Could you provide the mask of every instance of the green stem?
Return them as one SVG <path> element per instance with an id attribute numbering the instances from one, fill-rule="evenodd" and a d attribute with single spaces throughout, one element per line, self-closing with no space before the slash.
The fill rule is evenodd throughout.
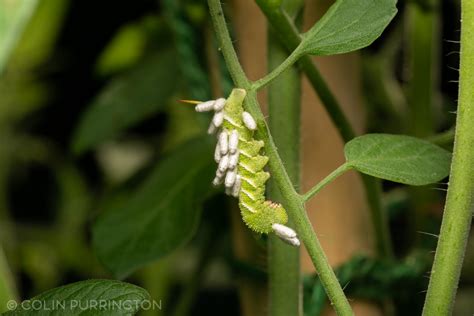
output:
<path id="1" fill-rule="evenodd" d="M 356 136 L 354 131 L 337 100 L 312 60 L 309 56 L 303 56 L 298 63 L 310 82 L 314 90 L 316 91 L 331 119 L 338 130 L 344 142 L 348 142 Z M 377 252 L 379 256 L 386 257 L 392 256 L 391 244 L 389 234 L 389 229 L 382 205 L 380 195 L 380 189 L 377 180 L 371 177 L 362 175 L 363 184 L 365 189 L 366 198 L 370 208 L 372 224 L 377 244 Z M 288 51 L 293 51 L 299 46 L 301 39 L 299 32 L 287 15 L 283 12 L 279 6 L 275 6 L 272 1 L 266 0 L 255 0 L 276 32 L 280 37 L 280 41 L 285 45 Z"/>
<path id="2" fill-rule="evenodd" d="M 353 315 L 351 307 L 328 261 L 309 220 L 305 211 L 302 199 L 295 190 L 291 181 L 277 152 L 276 146 L 269 134 L 268 129 L 256 98 L 256 94 L 255 90 L 249 90 L 244 106 L 257 121 L 258 127 L 255 135 L 265 143 L 265 151 L 269 159 L 269 166 L 273 177 L 282 195 L 286 207 L 290 217 L 294 220 L 295 226 L 301 240 L 304 244 L 317 271 L 328 296 L 332 303 L 338 315 Z M 228 32 L 226 28 L 225 20 L 222 14 L 220 0 L 208 0 L 212 20 L 216 31 L 222 33 L 217 36 L 230 71 L 232 72 L 236 69 L 241 69 Z M 232 76 L 237 84 L 244 81 L 248 81 L 243 73 L 233 73 Z"/>
<path id="3" fill-rule="evenodd" d="M 388 233 L 380 223 L 386 223 L 387 221 L 380 202 L 380 182 L 376 179 L 366 175 L 361 174 L 362 179 L 365 186 L 367 188 L 366 193 L 370 205 L 374 206 L 377 212 L 372 212 L 371 217 L 375 235 L 379 237 L 376 240 L 376 248 L 379 254 L 386 257 L 392 256 L 392 250 Z M 331 182 L 344 173 L 352 168 L 348 163 L 344 163 L 302 196 L 302 198 L 305 202 L 309 200 Z"/>
<path id="4" fill-rule="evenodd" d="M 425 137 L 432 134 L 434 127 L 434 117 L 433 113 L 435 97 L 434 96 L 435 85 L 438 77 L 434 67 L 438 53 L 437 41 L 435 36 L 439 35 L 437 24 L 438 17 L 435 8 L 425 9 L 417 2 L 412 2 L 407 5 L 407 9 L 406 13 L 409 26 L 409 55 L 411 75 L 408 87 L 408 103 L 411 110 L 410 121 L 410 130 L 411 134 L 417 137 Z M 430 1 L 434 5 L 436 1 Z"/>
<path id="5" fill-rule="evenodd" d="M 376 248 L 379 254 L 386 257 L 390 257 L 392 254 L 392 250 L 388 232 L 380 223 L 386 223 L 387 221 L 380 202 L 380 181 L 367 175 L 361 174 L 364 185 L 367 189 L 366 190 L 367 197 L 369 204 L 379 211 L 371 213 L 372 226 L 374 227 L 374 234 L 379 237 L 376 240 Z M 344 173 L 352 168 L 348 163 L 344 163 L 316 185 L 305 194 L 302 197 L 304 201 L 308 201 L 310 199 L 320 191 L 328 184 Z M 371 208 L 372 212 L 374 208 Z"/>
<path id="6" fill-rule="evenodd" d="M 454 146 L 449 185 L 439 239 L 424 308 L 423 315 L 449 315 L 452 309 L 458 283 L 474 208 L 474 149 L 474 96 L 474 40 L 474 2 L 470 0 L 461 0 L 461 40 L 460 63 L 459 98 Z"/>
<path id="7" fill-rule="evenodd" d="M 263 78 L 256 81 L 251 85 L 251 89 L 256 91 L 262 88 L 268 84 L 289 68 L 301 57 L 301 52 L 297 49 L 295 49 L 289 56 L 272 71 L 264 77 Z"/>
<path id="8" fill-rule="evenodd" d="M 376 250 L 378 255 L 385 258 L 393 258 L 393 253 L 390 237 L 390 231 L 388 225 L 387 213 L 385 211 L 382 205 L 381 196 L 382 189 L 380 180 L 365 174 L 361 174 L 361 176 L 365 190 L 366 198 L 370 207 L 370 218 L 375 236 Z"/>
<path id="9" fill-rule="evenodd" d="M 268 99 L 269 125 L 272 136 L 276 144 L 289 176 L 295 188 L 300 187 L 300 124 L 301 78 L 300 74 L 296 67 L 292 67 L 271 83 L 268 89 Z M 300 252 L 298 248 L 290 246 L 283 242 L 275 235 L 269 235 L 268 252 L 269 296 L 269 315 L 276 316 L 301 315 L 302 311 L 300 263 Z M 278 42 L 275 34 L 269 30 L 268 35 L 268 70 L 276 69 L 288 56 L 286 49 Z M 271 178 L 268 187 L 268 194 L 270 199 L 278 201 L 283 200 L 276 184 Z M 302 4 L 294 0 L 284 1 L 285 5 L 295 6 L 285 9 L 297 13 L 300 9 Z M 294 227 L 293 221 L 290 217 L 287 226 Z"/>
<path id="10" fill-rule="evenodd" d="M 453 145 L 454 138 L 455 134 L 455 128 L 451 128 L 446 131 L 428 137 L 425 139 L 439 146 L 448 146 Z"/>
<path id="11" fill-rule="evenodd" d="M 303 195 L 303 199 L 306 203 L 309 200 L 328 184 L 344 173 L 352 168 L 348 163 L 345 163 L 336 169 L 321 181 L 317 184 L 305 194 Z"/>
<path id="12" fill-rule="evenodd" d="M 232 79 L 238 87 L 248 90 L 250 87 L 250 82 L 246 76 L 240 63 L 239 63 L 237 55 L 234 49 L 226 23 L 223 11 L 219 1 L 212 1 L 208 0 L 210 14 L 212 18 L 215 32 L 222 53 Z"/>
<path id="13" fill-rule="evenodd" d="M 270 136 L 254 92 L 250 92 L 246 99 L 245 105 L 248 111 L 256 118 L 258 123 L 257 137 L 265 142 L 265 150 L 266 154 L 269 158 L 269 166 L 272 173 L 272 177 L 281 192 L 283 199 L 283 203 L 289 213 L 289 217 L 293 219 L 295 228 L 301 240 L 305 246 L 312 261 L 318 273 L 324 288 L 338 315 L 353 315 L 350 305 L 330 265 L 318 239 L 314 232 L 311 224 L 304 208 L 304 202 L 301 197 L 295 190 L 279 156 L 273 140 Z"/>
<path id="14" fill-rule="evenodd" d="M 310 82 L 313 88 L 317 93 L 330 117 L 339 131 L 344 141 L 347 142 L 354 138 L 356 135 L 349 121 L 342 110 L 336 98 L 329 88 L 327 84 L 312 60 L 310 56 L 302 56 L 298 63 Z M 297 29 L 287 15 L 282 11 L 280 7 L 276 7 L 272 5 L 272 1 L 264 0 L 255 0 L 267 18 L 272 27 L 279 36 L 281 44 L 284 44 L 288 51 L 294 51 L 301 44 L 301 38 Z"/>
<path id="15" fill-rule="evenodd" d="M 408 122 L 408 130 L 411 135 L 422 138 L 432 135 L 434 131 L 435 117 L 434 113 L 435 105 L 435 85 L 438 77 L 435 71 L 437 65 L 438 45 L 439 29 L 437 25 L 438 16 L 436 10 L 436 0 L 430 0 L 434 7 L 430 8 L 423 8 L 421 2 L 411 2 L 407 4 L 406 12 L 408 25 L 408 60 L 410 77 L 407 88 L 407 97 L 409 113 Z M 426 231 L 427 229 L 424 218 L 436 194 L 434 191 L 421 187 L 409 187 L 409 193 L 411 206 L 409 215 L 412 219 L 407 227 L 407 234 L 415 247 L 421 242 L 419 231 Z"/>

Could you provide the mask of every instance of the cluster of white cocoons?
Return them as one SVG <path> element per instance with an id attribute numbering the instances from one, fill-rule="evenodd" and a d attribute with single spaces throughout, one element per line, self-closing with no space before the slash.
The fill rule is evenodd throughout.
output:
<path id="1" fill-rule="evenodd" d="M 208 129 L 209 134 L 217 133 L 217 144 L 215 149 L 214 158 L 217 164 L 217 168 L 216 175 L 212 183 L 216 186 L 224 183 L 226 189 L 225 193 L 234 197 L 238 197 L 241 189 L 241 177 L 238 173 L 239 151 L 238 147 L 239 143 L 239 134 L 237 130 L 228 130 L 221 127 L 224 120 L 224 108 L 226 101 L 224 98 L 218 98 L 220 99 L 203 102 L 196 105 L 195 110 L 198 112 L 204 112 L 215 111 L 214 115 Z M 281 224 L 273 224 L 272 227 L 275 234 L 281 239 L 292 246 L 299 247 L 300 242 L 295 231 L 289 227 Z M 242 120 L 245 126 L 250 130 L 256 130 L 257 125 L 253 117 L 247 112 L 243 112 L 242 116 Z"/>
<path id="2" fill-rule="evenodd" d="M 239 134 L 237 130 L 229 130 L 221 128 L 224 121 L 224 108 L 226 101 L 223 97 L 216 100 L 212 100 L 197 104 L 195 108 L 196 112 L 202 112 L 215 111 L 214 115 L 208 129 L 209 134 L 217 133 L 217 143 L 214 156 L 215 161 L 218 165 L 215 177 L 213 181 L 213 185 L 217 186 L 224 183 L 226 190 L 226 194 L 236 197 L 239 196 L 241 185 L 241 176 L 238 174 L 237 169 L 239 158 L 239 152 L 238 148 L 239 140 Z M 256 123 L 252 116 L 245 111 L 242 116 L 243 121 L 247 128 L 254 130 L 256 129 Z"/>

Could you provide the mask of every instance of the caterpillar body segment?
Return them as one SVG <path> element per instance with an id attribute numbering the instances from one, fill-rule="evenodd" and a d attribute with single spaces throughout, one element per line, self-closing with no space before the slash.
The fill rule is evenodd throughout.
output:
<path id="1" fill-rule="evenodd" d="M 287 213 L 281 204 L 265 200 L 265 186 L 270 174 L 264 170 L 269 158 L 262 153 L 264 142 L 254 138 L 254 132 L 257 128 L 257 123 L 251 115 L 243 110 L 243 105 L 246 95 L 245 89 L 233 89 L 227 100 L 221 98 L 213 101 L 212 105 L 208 101 L 196 104 L 196 111 L 200 112 L 209 111 L 213 109 L 215 113 L 209 129 L 210 133 L 217 132 L 217 144 L 214 158 L 218 166 L 213 185 L 225 185 L 227 194 L 238 198 L 239 206 L 243 220 L 247 226 L 255 232 L 267 234 L 273 232 L 284 241 L 293 246 L 299 246 L 299 241 L 294 231 L 285 225 L 288 220 Z"/>
<path id="2" fill-rule="evenodd" d="M 239 206 L 243 220 L 249 228 L 259 233 L 269 233 L 273 231 L 272 225 L 276 223 L 281 224 L 285 224 L 288 219 L 286 212 L 283 207 L 279 204 L 264 200 L 265 184 L 271 174 L 262 170 L 268 162 L 268 157 L 261 154 L 262 149 L 264 145 L 263 141 L 255 140 L 253 136 L 256 125 L 252 117 L 246 112 L 244 113 L 242 105 L 246 95 L 246 91 L 242 89 L 234 89 L 230 95 L 223 109 L 224 113 L 224 121 L 222 124 L 223 130 L 230 135 L 236 131 L 238 135 L 238 149 L 240 154 L 237 166 L 237 174 L 240 175 Z M 250 121 L 250 127 L 254 130 L 250 130 L 244 120 Z"/>

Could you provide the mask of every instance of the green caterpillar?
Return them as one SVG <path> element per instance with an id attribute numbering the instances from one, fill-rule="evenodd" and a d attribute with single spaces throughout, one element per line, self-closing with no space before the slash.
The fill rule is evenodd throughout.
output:
<path id="1" fill-rule="evenodd" d="M 254 132 L 256 124 L 251 115 L 243 110 L 243 103 L 247 92 L 243 89 L 233 89 L 227 100 L 223 99 L 214 100 L 201 103 L 196 106 L 196 111 L 201 112 L 212 110 L 216 111 L 209 129 L 209 134 L 219 130 L 215 158 L 219 165 L 213 184 L 218 185 L 224 182 L 227 194 L 238 197 L 242 218 L 246 225 L 255 232 L 268 234 L 274 232 L 281 237 L 276 228 L 282 226 L 286 229 L 292 230 L 284 226 L 288 219 L 286 211 L 280 204 L 265 200 L 265 184 L 271 175 L 263 170 L 269 159 L 262 152 L 264 141 L 254 139 Z M 285 239 L 296 239 L 296 233 L 290 232 L 290 236 L 285 235 Z M 292 244 L 299 245 L 299 243 L 289 241 Z"/>

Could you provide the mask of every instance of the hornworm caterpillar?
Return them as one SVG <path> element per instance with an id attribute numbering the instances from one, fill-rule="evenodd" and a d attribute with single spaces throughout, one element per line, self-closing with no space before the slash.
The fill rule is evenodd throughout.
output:
<path id="1" fill-rule="evenodd" d="M 226 193 L 239 198 L 239 206 L 243 220 L 247 226 L 256 232 L 268 234 L 272 232 L 291 245 L 299 246 L 299 241 L 295 232 L 285 225 L 288 219 L 286 212 L 282 205 L 265 199 L 265 184 L 271 175 L 263 169 L 270 159 L 261 152 L 265 142 L 254 138 L 254 131 L 258 128 L 253 116 L 243 110 L 243 103 L 247 92 L 243 89 L 233 89 L 227 100 L 220 98 L 210 105 L 210 101 L 203 102 L 196 105 L 196 111 L 201 112 L 214 110 L 215 114 L 208 131 L 212 133 L 218 131 L 218 140 L 214 158 L 218 166 L 216 177 L 213 182 L 214 186 L 224 183 L 226 189 Z"/>

